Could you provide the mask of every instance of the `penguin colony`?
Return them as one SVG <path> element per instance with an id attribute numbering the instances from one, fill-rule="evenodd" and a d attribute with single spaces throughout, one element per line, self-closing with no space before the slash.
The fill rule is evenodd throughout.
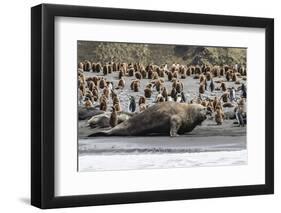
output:
<path id="1" fill-rule="evenodd" d="M 205 64 L 201 65 L 165 64 L 161 65 L 151 64 L 146 65 L 139 63 L 110 62 L 103 64 L 86 60 L 78 63 L 78 106 L 81 108 L 94 109 L 98 109 L 106 113 L 110 112 L 110 126 L 113 127 L 117 125 L 117 121 L 118 113 L 123 112 L 135 114 L 142 112 L 152 105 L 160 102 L 173 101 L 177 102 L 196 103 L 200 104 L 208 109 L 211 118 L 216 125 L 222 125 L 226 117 L 224 114 L 225 110 L 231 108 L 239 125 L 244 127 L 246 116 L 246 104 L 247 98 L 246 79 L 247 71 L 245 67 L 241 65 L 224 65 L 222 66 Z M 189 85 L 182 82 L 188 79 L 191 79 L 197 82 L 198 88 L 195 94 L 190 92 Z M 126 85 L 129 85 L 130 92 L 124 91 Z M 127 104 L 121 104 L 122 101 Z"/>

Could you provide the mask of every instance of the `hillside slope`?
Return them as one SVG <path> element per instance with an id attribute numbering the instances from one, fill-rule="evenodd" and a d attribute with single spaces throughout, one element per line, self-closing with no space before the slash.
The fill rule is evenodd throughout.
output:
<path id="1" fill-rule="evenodd" d="M 111 61 L 122 62 L 139 62 L 144 64 L 153 63 L 160 65 L 165 63 L 170 64 L 174 63 L 187 64 L 203 64 L 201 63 L 217 65 L 228 64 L 228 65 L 241 64 L 246 65 L 246 48 L 215 47 L 192 46 L 180 45 L 147 44 L 129 43 L 107 42 L 77 41 L 78 61 L 89 60 L 104 63 Z"/>

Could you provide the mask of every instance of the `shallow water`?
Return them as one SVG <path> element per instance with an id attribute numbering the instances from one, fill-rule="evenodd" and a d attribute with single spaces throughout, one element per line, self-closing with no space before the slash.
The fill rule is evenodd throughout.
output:
<path id="1" fill-rule="evenodd" d="M 243 150 L 239 151 L 206 152 L 184 153 L 162 154 L 134 154 L 126 155 L 122 154 L 106 155 L 81 155 L 79 158 L 79 171 L 84 172 L 95 171 L 118 170 L 146 169 L 151 169 L 178 168 L 216 166 L 225 166 L 242 165 L 247 164 L 247 150 Z"/>

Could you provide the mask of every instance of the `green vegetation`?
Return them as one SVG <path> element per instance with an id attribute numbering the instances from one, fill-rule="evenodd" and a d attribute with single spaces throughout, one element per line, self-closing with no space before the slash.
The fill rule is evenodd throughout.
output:
<path id="1" fill-rule="evenodd" d="M 158 65 L 167 63 L 169 65 L 173 63 L 188 64 L 203 64 L 201 63 L 216 65 L 221 65 L 226 64 L 230 65 L 239 64 L 246 64 L 246 48 L 215 47 L 192 46 L 180 45 L 145 44 L 129 43 L 107 42 L 78 41 L 77 45 L 78 49 L 78 61 L 89 60 L 104 63 L 111 61 L 132 63 L 139 62 L 144 64 L 153 63 L 158 64 Z"/>

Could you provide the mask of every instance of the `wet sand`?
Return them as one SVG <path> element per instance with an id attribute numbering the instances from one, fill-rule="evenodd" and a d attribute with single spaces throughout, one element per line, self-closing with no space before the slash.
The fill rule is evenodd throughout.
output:
<path id="1" fill-rule="evenodd" d="M 205 121 L 202 125 L 197 127 L 191 132 L 177 137 L 157 136 L 131 137 L 98 137 L 79 139 L 79 155 L 90 154 L 112 154 L 117 153 L 121 154 L 130 153 L 151 153 L 155 152 L 168 153 L 195 152 L 220 151 L 234 151 L 246 149 L 246 127 L 236 127 L 231 123 L 234 121 L 226 121 L 224 126 L 214 126 L 211 121 Z"/>

